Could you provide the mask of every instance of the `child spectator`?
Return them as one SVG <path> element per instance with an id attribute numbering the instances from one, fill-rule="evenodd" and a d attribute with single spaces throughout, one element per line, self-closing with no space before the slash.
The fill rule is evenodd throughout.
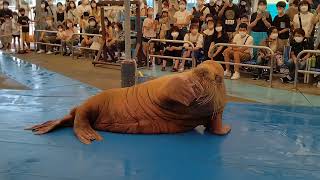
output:
<path id="1" fill-rule="evenodd" d="M 179 57 L 181 57 L 182 52 L 182 48 L 183 48 L 181 43 L 173 43 L 167 42 L 165 45 L 164 56 Z M 182 37 L 179 31 L 179 29 L 177 26 L 173 26 L 169 31 L 167 35 L 166 39 L 171 40 L 183 40 L 183 35 Z M 165 60 L 164 58 L 162 64 L 162 69 L 160 70 L 164 71 L 166 70 L 167 62 L 166 58 Z M 177 68 L 173 67 L 172 72 L 177 72 L 178 70 Z M 176 61 L 176 63 L 179 63 L 179 60 L 174 60 L 174 59 L 171 61 Z"/>
<path id="2" fill-rule="evenodd" d="M 199 19 L 200 24 L 200 28 L 202 25 L 205 21 L 206 16 L 211 13 L 210 12 L 209 8 L 205 5 L 205 4 L 204 0 L 197 0 L 197 7 L 193 7 L 192 14 L 194 19 L 195 18 Z"/>
<path id="3" fill-rule="evenodd" d="M 234 4 L 232 0 L 226 0 L 223 7 L 222 8 L 219 13 L 218 16 L 223 19 L 224 23 L 224 27 L 228 35 L 230 40 L 232 39 L 236 31 L 237 23 L 237 22 L 239 19 L 240 15 L 238 6 L 235 4 Z"/>
<path id="4" fill-rule="evenodd" d="M 206 60 L 208 60 L 209 59 L 208 54 L 211 43 L 213 42 L 214 34 L 215 31 L 213 30 L 215 29 L 214 22 L 213 20 L 209 20 L 208 22 L 207 20 L 207 29 L 203 31 L 204 38 L 203 51 L 205 59 Z"/>
<path id="5" fill-rule="evenodd" d="M 19 52 L 20 50 L 20 28 L 18 22 L 18 14 L 17 12 L 13 12 L 12 25 L 12 31 L 13 31 L 12 35 L 14 48 L 16 52 Z M 16 47 L 16 42 L 18 43 L 18 47 Z"/>
<path id="6" fill-rule="evenodd" d="M 281 44 L 286 45 L 288 45 L 288 42 L 290 30 L 290 17 L 286 14 L 284 12 L 286 5 L 287 4 L 283 1 L 279 1 L 276 5 L 277 6 L 278 14 L 274 19 L 273 22 L 273 26 L 275 26 L 277 28 L 279 36 L 279 41 L 281 41 Z"/>
<path id="7" fill-rule="evenodd" d="M 90 34 L 99 34 L 99 29 L 96 19 L 95 21 L 95 17 L 90 17 L 88 21 L 89 25 L 85 30 L 85 33 Z M 99 38 L 92 36 L 89 35 L 90 36 L 85 35 L 87 36 L 84 36 L 84 38 L 81 43 L 81 47 L 90 47 L 93 43 L 95 41 Z M 79 50 L 82 52 L 83 52 L 83 50 Z"/>
<path id="8" fill-rule="evenodd" d="M 29 24 L 30 20 L 27 15 L 26 17 L 25 10 L 26 9 L 22 8 L 19 10 L 20 16 L 18 18 L 18 22 L 21 27 L 22 33 L 21 32 L 22 36 L 22 50 L 25 50 L 25 46 L 24 43 L 28 44 L 27 45 L 27 49 L 30 49 L 29 36 Z"/>
<path id="9" fill-rule="evenodd" d="M 2 24 L 1 29 L 3 35 L 2 42 L 6 51 L 12 50 L 11 49 L 12 36 L 13 30 L 12 23 L 11 19 L 9 15 L 6 15 L 5 18 L 5 22 Z"/>
<path id="10" fill-rule="evenodd" d="M 228 36 L 223 27 L 223 23 L 220 19 L 216 24 L 215 31 L 213 38 L 213 43 L 211 43 L 210 48 L 208 53 L 208 57 L 212 59 L 212 60 L 219 61 L 224 61 L 224 58 L 223 53 L 226 48 L 227 47 L 221 46 L 214 48 L 213 48 L 215 44 L 220 43 L 229 43 Z"/>
<path id="11" fill-rule="evenodd" d="M 67 19 L 68 19 L 72 20 L 74 24 L 78 24 L 79 22 L 79 20 L 77 12 L 76 5 L 74 1 L 70 1 L 69 4 L 68 8 L 67 9 Z"/>
<path id="12" fill-rule="evenodd" d="M 51 32 L 42 32 L 40 38 L 40 42 L 48 43 L 53 44 L 57 41 L 56 40 L 57 33 Z M 57 31 L 57 29 L 55 25 L 54 24 L 53 17 L 50 16 L 46 18 L 46 25 L 45 30 L 50 31 Z M 48 55 L 53 53 L 52 48 L 54 48 L 50 45 L 41 45 L 41 47 L 39 51 L 36 53 L 40 54 L 45 52 L 45 48 L 47 51 L 47 53 Z"/>
<path id="13" fill-rule="evenodd" d="M 60 2 L 57 3 L 57 8 L 55 16 L 56 21 L 59 25 L 59 23 L 63 23 L 65 19 L 66 15 L 66 13 L 64 9 L 63 4 Z"/>
<path id="14" fill-rule="evenodd" d="M 196 60 L 200 60 L 202 53 L 201 53 L 203 46 L 203 35 L 199 33 L 199 26 L 194 24 L 192 24 L 190 28 L 190 33 L 187 33 L 184 37 L 184 41 L 189 41 L 194 44 L 194 48 L 193 50 L 189 43 L 185 43 L 184 46 L 185 49 L 183 53 L 183 58 L 187 58 L 191 57 L 191 53 L 194 53 L 194 58 L 195 56 Z M 182 62 L 179 69 L 179 72 L 183 72 L 184 70 L 185 64 L 185 60 L 182 60 Z M 177 69 L 179 64 L 177 60 L 176 60 L 175 64 L 175 68 Z"/>
<path id="15" fill-rule="evenodd" d="M 100 21 L 100 9 L 101 8 L 97 7 L 96 1 L 94 0 L 92 0 L 90 4 L 91 5 L 91 9 L 90 16 L 94 16 L 99 24 Z"/>
<path id="16" fill-rule="evenodd" d="M 79 42 L 79 38 L 76 34 L 75 36 L 74 33 L 78 33 L 77 29 L 74 25 L 72 19 L 67 19 L 66 22 L 66 30 L 64 32 L 64 36 L 62 44 L 63 49 L 64 53 L 63 54 L 64 56 L 68 56 L 71 55 L 71 51 L 73 46 L 77 45 Z"/>
<path id="17" fill-rule="evenodd" d="M 242 61 L 250 61 L 253 56 L 253 52 L 252 48 L 244 47 L 228 47 L 224 52 L 224 58 L 225 62 L 230 62 L 230 59 L 233 58 L 235 63 L 239 63 Z M 243 24 L 245 23 L 239 25 L 239 27 L 238 34 L 236 34 L 232 42 L 233 44 L 240 45 L 253 45 L 253 38 L 248 33 L 248 28 L 247 24 Z M 240 78 L 239 65 L 234 65 L 235 71 L 231 78 L 233 80 L 241 79 Z M 231 77 L 230 64 L 226 64 L 226 70 L 223 74 L 227 77 Z"/>
<path id="18" fill-rule="evenodd" d="M 162 14 L 160 19 L 159 20 L 159 38 L 161 39 L 165 39 L 167 32 L 170 28 L 169 19 L 168 15 L 169 15 L 167 11 L 162 11 Z"/>
<path id="19" fill-rule="evenodd" d="M 259 0 L 258 3 L 258 8 L 257 12 L 253 13 L 251 17 L 250 24 L 251 36 L 253 37 L 254 41 L 254 45 L 259 45 L 263 40 L 267 38 L 267 32 L 270 27 L 271 27 L 272 23 L 272 18 L 269 12 L 267 12 L 267 1 L 265 0 Z M 257 51 L 255 50 L 254 50 L 255 52 Z"/>
<path id="20" fill-rule="evenodd" d="M 299 69 L 303 69 L 305 68 L 307 59 L 310 57 L 310 53 L 303 54 L 300 58 L 301 58 L 298 62 L 297 57 L 297 56 L 301 51 L 305 50 L 312 49 L 313 43 L 312 45 L 305 36 L 306 35 L 303 29 L 302 28 L 298 28 L 294 30 L 293 35 L 293 39 L 290 43 L 291 47 L 291 51 L 290 58 L 289 62 L 287 62 L 287 65 L 289 69 L 289 74 L 286 76 L 279 79 L 283 82 L 281 83 L 291 83 L 294 81 L 295 69 L 295 63 L 298 63 L 298 67 Z"/>
<path id="21" fill-rule="evenodd" d="M 148 47 L 148 41 L 151 39 L 156 38 L 156 34 L 157 24 L 153 17 L 154 12 L 153 8 L 148 8 L 147 17 L 144 21 L 143 24 L 143 48 L 145 55 L 147 52 L 152 53 L 151 51 L 153 48 L 153 43 L 150 44 L 150 47 Z"/>
<path id="22" fill-rule="evenodd" d="M 274 67 L 274 71 L 280 70 L 280 65 L 281 67 L 284 63 L 283 58 L 283 54 L 284 46 L 280 40 L 279 37 L 279 32 L 275 26 L 271 26 L 268 31 L 268 38 L 263 41 L 260 45 L 262 46 L 269 47 L 274 53 L 273 57 L 270 51 L 265 49 L 260 49 L 258 52 L 257 60 L 257 64 L 262 66 L 265 65 L 269 65 L 270 67 L 271 61 L 273 61 Z M 263 71 L 264 70 L 259 68 L 255 70 L 254 75 L 254 79 L 259 79 L 264 77 Z M 267 74 L 266 78 L 268 81 L 269 75 L 269 71 L 267 71 L 266 75 Z"/>
<path id="23" fill-rule="evenodd" d="M 181 32 L 183 36 L 187 33 L 189 24 L 191 19 L 191 13 L 187 11 L 186 7 L 187 3 L 187 1 L 186 0 L 182 0 L 180 1 L 179 2 L 179 11 L 177 11 L 174 15 L 175 21 L 174 25 L 179 27 L 180 31 L 180 34 Z"/>

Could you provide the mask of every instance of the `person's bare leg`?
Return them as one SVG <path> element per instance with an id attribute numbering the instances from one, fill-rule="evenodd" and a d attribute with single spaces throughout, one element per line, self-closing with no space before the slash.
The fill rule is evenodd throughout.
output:
<path id="1" fill-rule="evenodd" d="M 229 48 L 225 50 L 224 53 L 224 61 L 226 62 L 230 62 L 231 49 Z M 226 70 L 227 71 L 229 72 L 230 70 L 230 64 L 225 64 Z"/>
<path id="2" fill-rule="evenodd" d="M 236 63 L 240 63 L 240 52 L 239 51 L 235 51 L 234 54 L 234 62 Z M 239 72 L 239 65 L 235 65 L 234 68 L 235 68 L 235 72 Z"/>
<path id="3" fill-rule="evenodd" d="M 165 69 L 167 62 L 167 60 L 163 60 L 162 68 L 163 66 Z"/>
<path id="4" fill-rule="evenodd" d="M 178 69 L 179 65 L 179 60 L 175 60 L 174 63 L 174 69 Z"/>
<path id="5" fill-rule="evenodd" d="M 189 51 L 185 51 L 183 55 L 183 58 L 186 58 L 190 56 L 191 52 L 192 51 L 187 50 Z M 183 59 L 181 64 L 180 67 L 180 68 L 184 68 L 185 64 L 185 61 L 187 61 Z"/>
<path id="6" fill-rule="evenodd" d="M 76 111 L 76 108 L 73 108 L 70 113 L 64 117 L 60 119 L 48 121 L 44 123 L 37 125 L 33 126 L 33 127 L 27 128 L 24 130 L 32 130 L 34 133 L 35 134 L 39 135 L 47 133 L 52 131 L 60 127 L 72 127 L 73 125 L 74 120 Z"/>
<path id="7" fill-rule="evenodd" d="M 227 134 L 231 131 L 231 127 L 228 125 L 223 125 L 222 118 L 222 116 L 223 112 L 218 112 L 220 113 L 214 114 L 213 115 L 210 122 L 210 126 L 209 128 L 211 133 L 218 135 L 225 135 Z"/>

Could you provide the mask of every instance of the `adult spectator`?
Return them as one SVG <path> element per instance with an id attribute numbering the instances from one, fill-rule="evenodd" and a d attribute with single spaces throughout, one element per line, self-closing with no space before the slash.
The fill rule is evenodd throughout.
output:
<path id="1" fill-rule="evenodd" d="M 279 42 L 280 40 L 283 45 L 288 45 L 289 34 L 290 30 L 290 18 L 286 13 L 285 15 L 284 9 L 285 11 L 286 3 L 283 1 L 279 1 L 276 5 L 278 13 L 277 17 L 276 15 L 275 17 L 272 24 L 277 28 L 279 36 Z"/>
<path id="2" fill-rule="evenodd" d="M 236 31 L 237 25 L 237 21 L 238 23 L 240 15 L 239 13 L 239 9 L 237 5 L 232 2 L 234 1 L 230 0 L 226 0 L 223 7 L 222 8 L 219 13 L 218 16 L 223 19 L 225 29 L 229 37 L 229 39 L 230 41 L 233 37 Z"/>

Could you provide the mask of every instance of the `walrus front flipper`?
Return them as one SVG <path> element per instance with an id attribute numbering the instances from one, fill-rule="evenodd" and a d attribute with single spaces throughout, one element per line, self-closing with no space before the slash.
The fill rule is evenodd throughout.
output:
<path id="1" fill-rule="evenodd" d="M 159 89 L 160 95 L 159 93 L 159 97 L 160 101 L 174 101 L 182 104 L 186 106 L 188 106 L 195 100 L 199 98 L 204 90 L 202 86 L 197 82 L 192 80 L 191 77 L 185 76 L 178 76 L 171 79 Z"/>

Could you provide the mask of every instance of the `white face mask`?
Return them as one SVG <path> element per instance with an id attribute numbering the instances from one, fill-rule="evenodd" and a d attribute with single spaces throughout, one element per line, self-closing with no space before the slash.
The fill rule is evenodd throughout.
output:
<path id="1" fill-rule="evenodd" d="M 186 9 L 186 5 L 182 4 L 180 6 L 179 4 L 180 11 L 184 11 Z"/>
<path id="2" fill-rule="evenodd" d="M 242 31 L 239 31 L 239 33 L 241 37 L 245 37 L 246 36 L 246 32 Z"/>
<path id="3" fill-rule="evenodd" d="M 274 40 L 278 38 L 278 33 L 272 33 L 270 36 L 270 38 Z"/>
<path id="4" fill-rule="evenodd" d="M 177 38 L 179 36 L 179 32 L 172 32 L 171 34 L 173 38 Z"/>
<path id="5" fill-rule="evenodd" d="M 222 0 L 217 0 L 216 3 L 219 7 L 220 6 L 222 5 Z"/>
<path id="6" fill-rule="evenodd" d="M 73 26 L 72 23 L 68 23 L 67 26 L 67 27 L 71 28 Z"/>
<path id="7" fill-rule="evenodd" d="M 59 27 L 58 31 L 61 32 L 64 30 L 60 28 Z"/>
<path id="8" fill-rule="evenodd" d="M 259 5 L 258 7 L 260 11 L 265 11 L 266 10 L 266 6 L 264 5 Z"/>
<path id="9" fill-rule="evenodd" d="M 307 12 L 308 10 L 308 6 L 304 6 L 306 5 L 302 6 L 301 5 L 300 10 L 302 12 Z"/>
<path id="10" fill-rule="evenodd" d="M 246 1 L 241 1 L 241 3 L 240 4 L 244 6 L 247 4 Z"/>
<path id="11" fill-rule="evenodd" d="M 93 27 L 96 25 L 96 22 L 92 21 L 91 20 L 89 24 L 92 28 Z"/>
<path id="12" fill-rule="evenodd" d="M 114 28 L 114 29 L 117 33 L 119 30 L 118 28 Z"/>
<path id="13" fill-rule="evenodd" d="M 41 4 L 41 8 L 45 8 L 45 4 Z"/>
<path id="14" fill-rule="evenodd" d="M 218 32 L 221 32 L 222 30 L 222 26 L 218 26 L 214 29 Z"/>
<path id="15" fill-rule="evenodd" d="M 302 42 L 304 38 L 302 37 L 294 37 L 294 39 L 297 43 L 301 43 Z"/>

